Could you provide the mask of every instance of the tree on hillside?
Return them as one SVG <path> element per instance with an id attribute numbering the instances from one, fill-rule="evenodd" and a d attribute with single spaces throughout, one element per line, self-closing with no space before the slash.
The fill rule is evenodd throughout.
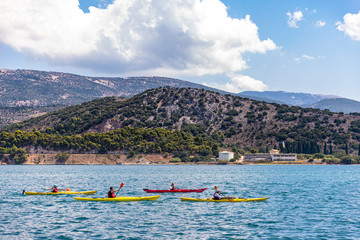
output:
<path id="1" fill-rule="evenodd" d="M 333 152 L 333 148 L 331 143 L 329 149 L 329 154 L 331 154 L 332 156 Z"/>
<path id="2" fill-rule="evenodd" d="M 346 143 L 345 148 L 345 152 L 347 156 L 349 154 L 348 149 L 348 144 Z"/>

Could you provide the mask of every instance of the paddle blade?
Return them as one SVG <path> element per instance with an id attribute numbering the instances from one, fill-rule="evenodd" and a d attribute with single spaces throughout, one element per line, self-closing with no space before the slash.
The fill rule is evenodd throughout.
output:
<path id="1" fill-rule="evenodd" d="M 121 183 L 120 187 L 121 189 L 124 185 L 125 184 Z"/>
<path id="2" fill-rule="evenodd" d="M 71 191 L 71 189 L 69 188 L 67 188 L 66 191 Z"/>

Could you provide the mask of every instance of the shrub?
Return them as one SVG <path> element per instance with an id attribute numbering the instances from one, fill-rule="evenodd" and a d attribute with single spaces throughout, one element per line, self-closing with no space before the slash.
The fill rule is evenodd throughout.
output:
<path id="1" fill-rule="evenodd" d="M 27 158 L 26 155 L 27 154 L 22 154 L 14 157 L 15 164 L 21 164 L 25 162 Z"/>
<path id="2" fill-rule="evenodd" d="M 352 162 L 352 160 L 350 156 L 344 156 L 339 159 L 342 161 L 339 161 L 343 164 L 351 164 Z"/>
<path id="3" fill-rule="evenodd" d="M 341 161 L 340 158 L 329 158 L 331 159 L 327 159 L 326 162 L 326 163 L 331 164 L 340 164 Z"/>
<path id="4" fill-rule="evenodd" d="M 181 162 L 181 159 L 179 157 L 175 157 L 175 158 L 170 159 L 170 163 L 176 163 Z"/>
<path id="5" fill-rule="evenodd" d="M 325 155 L 321 153 L 316 153 L 315 155 L 314 153 L 314 158 L 319 159 L 323 159 Z"/>
<path id="6" fill-rule="evenodd" d="M 14 145 L 10 150 L 10 159 L 13 159 L 15 162 L 15 164 L 21 164 L 25 162 L 27 158 L 26 154 L 26 150 L 22 148 L 16 148 Z"/>
<path id="7" fill-rule="evenodd" d="M 258 153 L 258 150 L 254 148 L 253 148 L 249 151 L 252 153 Z"/>
<path id="8" fill-rule="evenodd" d="M 56 155 L 56 163 L 59 164 L 64 164 L 69 158 L 69 152 L 65 151 L 66 152 L 61 152 Z"/>
<path id="9" fill-rule="evenodd" d="M 135 155 L 135 151 L 133 150 L 132 149 L 129 153 L 129 158 L 136 156 Z"/>

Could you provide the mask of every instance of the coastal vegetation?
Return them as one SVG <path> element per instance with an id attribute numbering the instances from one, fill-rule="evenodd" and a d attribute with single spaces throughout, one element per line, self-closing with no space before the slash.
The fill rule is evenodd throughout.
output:
<path id="1" fill-rule="evenodd" d="M 32 148 L 43 152 L 60 151 L 56 158 L 60 162 L 65 162 L 69 153 L 100 153 L 104 154 L 109 152 L 124 153 L 129 153 L 129 157 L 133 157 L 137 153 L 150 153 L 171 154 L 182 157 L 183 161 L 197 161 L 204 160 L 205 157 L 214 156 L 218 154 L 219 145 L 211 136 L 203 138 L 195 136 L 185 131 L 173 131 L 160 128 L 149 129 L 125 127 L 125 128 L 103 133 L 87 133 L 80 135 L 69 135 L 65 136 L 58 134 L 54 134 L 42 133 L 38 131 L 28 132 L 23 132 L 17 129 L 14 133 L 4 132 L 0 132 L 0 149 L 3 154 L 8 153 L 19 156 L 27 149 Z M 192 156 L 191 160 L 184 158 Z"/>

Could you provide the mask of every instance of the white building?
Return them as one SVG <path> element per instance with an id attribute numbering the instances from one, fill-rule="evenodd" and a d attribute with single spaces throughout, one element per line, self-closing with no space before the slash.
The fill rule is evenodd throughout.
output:
<path id="1" fill-rule="evenodd" d="M 297 161 L 297 154 L 288 154 L 280 153 L 279 150 L 273 149 L 269 151 L 269 154 L 264 153 L 250 154 L 246 154 L 244 158 L 244 161 L 247 162 L 262 162 L 281 161 L 286 161 L 284 162 L 293 161 Z"/>
<path id="2" fill-rule="evenodd" d="M 297 154 L 271 154 L 271 157 L 272 161 L 297 161 Z"/>
<path id="3" fill-rule="evenodd" d="M 219 160 L 229 160 L 233 158 L 234 158 L 234 154 L 233 152 L 223 151 L 221 152 L 219 152 Z"/>
<path id="4" fill-rule="evenodd" d="M 246 154 L 244 158 L 244 161 L 247 162 L 254 162 L 259 161 L 264 162 L 268 162 L 272 161 L 270 154 L 266 154 L 259 153 L 255 154 Z"/>

